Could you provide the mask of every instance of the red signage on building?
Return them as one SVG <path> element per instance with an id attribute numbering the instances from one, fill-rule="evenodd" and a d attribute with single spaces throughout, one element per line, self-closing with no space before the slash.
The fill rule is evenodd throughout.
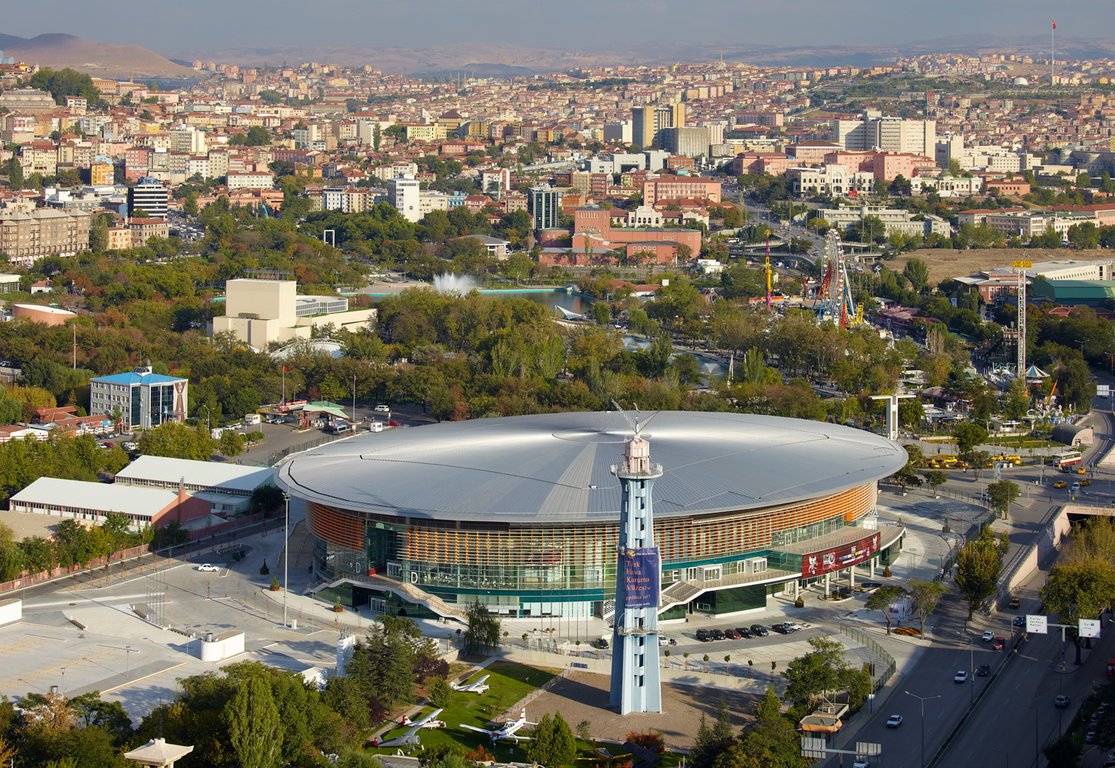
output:
<path id="1" fill-rule="evenodd" d="M 876 554 L 879 550 L 880 535 L 876 532 L 866 538 L 841 546 L 802 555 L 802 576 L 808 578 L 821 575 L 861 563 Z"/>

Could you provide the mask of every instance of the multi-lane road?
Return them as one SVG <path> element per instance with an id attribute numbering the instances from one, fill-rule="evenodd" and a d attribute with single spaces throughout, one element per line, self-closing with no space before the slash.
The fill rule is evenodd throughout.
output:
<path id="1" fill-rule="evenodd" d="M 1021 630 L 1013 626 L 1013 616 L 1038 612 L 1045 572 L 1041 569 L 1013 594 L 1021 599 L 1021 608 L 985 617 L 978 613 L 969 624 L 965 604 L 953 594 L 942 601 L 932 621 L 932 645 L 922 651 L 913 665 L 898 675 L 884 703 L 863 717 L 861 713 L 836 740 L 837 747 L 850 750 L 858 742 L 879 743 L 883 749 L 878 764 L 893 768 L 914 768 L 925 765 L 1045 766 L 1038 752 L 1067 726 L 1096 679 L 1104 675 L 1106 659 L 1115 654 L 1115 624 L 1105 625 L 1095 649 L 1085 653 L 1084 665 L 1076 667 L 1072 643 L 1062 643 L 1059 633 L 1021 637 Z M 1004 561 L 1009 569 L 1023 549 L 1034 541 L 1057 510 L 1070 501 L 1067 491 L 1045 488 L 1011 511 L 1011 548 Z M 1115 440 L 1115 419 L 1109 411 L 1092 411 L 1096 440 L 1087 462 L 1095 480 L 1088 490 L 1092 498 L 1115 498 L 1115 484 L 1096 468 Z M 1002 651 L 996 651 L 979 637 L 986 628 L 1013 641 Z M 1040 478 L 1037 470 L 1014 471 L 1006 478 L 1029 484 Z M 1062 693 L 1072 697 L 1067 709 L 1056 709 L 1053 698 Z M 886 728 L 885 721 L 892 714 L 903 715 L 899 728 Z M 991 665 L 991 675 L 984 677 L 972 675 L 983 664 Z M 967 683 L 954 683 L 954 675 L 961 670 L 968 672 Z M 825 765 L 841 764 L 834 756 Z M 1047 487 L 1055 479 L 1047 474 Z"/>

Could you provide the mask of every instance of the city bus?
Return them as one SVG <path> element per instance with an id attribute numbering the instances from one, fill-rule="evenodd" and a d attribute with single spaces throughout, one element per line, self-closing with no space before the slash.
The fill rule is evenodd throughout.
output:
<path id="1" fill-rule="evenodd" d="M 1082 465 L 1082 454 L 1078 451 L 1065 451 L 1050 457 L 1053 464 L 1060 472 L 1071 472 Z"/>

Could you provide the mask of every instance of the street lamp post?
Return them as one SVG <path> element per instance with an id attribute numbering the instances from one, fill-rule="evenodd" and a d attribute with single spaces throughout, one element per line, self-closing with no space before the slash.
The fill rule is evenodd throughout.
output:
<path id="1" fill-rule="evenodd" d="M 284 627 L 288 626 L 288 580 L 289 548 L 288 544 L 289 538 L 289 503 L 290 499 L 289 494 L 283 493 L 285 513 L 284 511 L 284 557 L 283 610 L 283 623 Z"/>
<path id="2" fill-rule="evenodd" d="M 125 649 L 126 657 L 126 670 L 125 674 L 126 678 L 130 678 L 130 653 L 139 653 L 139 649 L 135 649 L 130 645 L 126 645 Z"/>
<path id="3" fill-rule="evenodd" d="M 925 753 L 924 730 L 924 706 L 926 701 L 943 697 L 939 695 L 923 697 L 905 690 L 904 693 L 918 699 L 920 703 L 920 738 L 921 764 L 922 768 L 925 768 Z"/>
<path id="4" fill-rule="evenodd" d="M 969 680 L 970 696 L 970 700 L 973 705 L 974 703 L 975 672 L 974 659 L 974 636 L 969 634 L 970 664 Z"/>

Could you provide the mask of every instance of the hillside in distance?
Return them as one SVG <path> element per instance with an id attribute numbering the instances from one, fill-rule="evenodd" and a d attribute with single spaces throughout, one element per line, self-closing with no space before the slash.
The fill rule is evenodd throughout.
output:
<path id="1" fill-rule="evenodd" d="M 120 45 L 97 42 L 66 34 L 42 34 L 29 39 L 0 33 L 0 48 L 6 55 L 21 61 L 55 69 L 69 67 L 93 76 L 117 79 L 135 78 L 139 80 L 158 78 L 189 78 L 198 76 L 196 72 L 146 48 L 136 45 Z"/>
<path id="2" fill-rule="evenodd" d="M 1048 55 L 1049 39 L 1040 35 L 1012 39 L 975 35 L 958 35 L 894 45 L 779 45 L 744 43 L 738 41 L 664 42 L 652 46 L 616 44 L 605 48 L 560 49 L 507 43 L 460 43 L 429 48 L 346 45 L 321 46 L 304 44 L 176 51 L 173 55 L 180 60 L 203 59 L 254 66 L 289 64 L 310 61 L 323 61 L 342 66 L 369 65 L 388 73 L 443 75 L 458 72 L 499 77 L 566 71 L 573 68 L 624 65 L 655 65 L 723 59 L 758 65 L 791 67 L 866 66 L 892 64 L 897 58 L 934 53 L 980 54 L 1001 53 L 1022 53 L 1041 58 Z M 1067 35 L 1057 40 L 1057 59 L 1115 58 L 1115 39 L 1073 37 Z"/>

